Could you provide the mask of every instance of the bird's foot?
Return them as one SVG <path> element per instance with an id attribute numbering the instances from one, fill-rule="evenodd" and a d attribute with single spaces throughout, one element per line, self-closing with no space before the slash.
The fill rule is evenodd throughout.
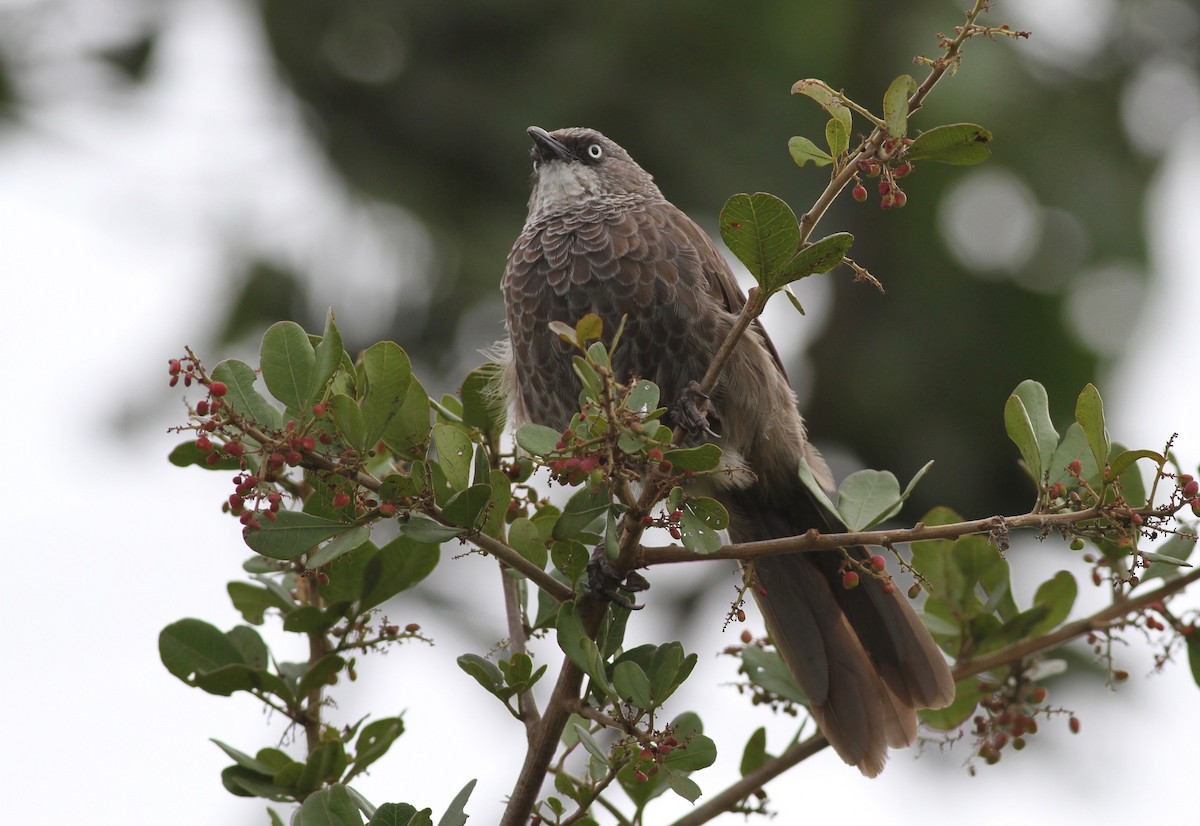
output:
<path id="1" fill-rule="evenodd" d="M 687 431 L 687 443 L 701 442 L 704 435 L 714 438 L 719 438 L 719 434 L 710 427 L 709 416 L 711 410 L 710 397 L 702 391 L 700 384 L 694 380 L 688 382 L 679 395 L 672 411 L 679 424 Z"/>
<path id="2" fill-rule="evenodd" d="M 592 596 L 611 602 L 630 610 L 640 610 L 644 605 L 637 604 L 622 591 L 633 593 L 648 590 L 649 582 L 637 572 L 630 572 L 622 579 L 608 558 L 602 544 L 594 552 L 587 566 L 589 590 Z"/>

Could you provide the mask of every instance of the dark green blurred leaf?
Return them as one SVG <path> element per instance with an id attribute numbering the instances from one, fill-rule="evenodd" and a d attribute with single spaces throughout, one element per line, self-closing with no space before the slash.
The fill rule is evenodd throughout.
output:
<path id="1" fill-rule="evenodd" d="M 278 594 L 268 589 L 244 582 L 235 581 L 227 583 L 227 591 L 234 606 L 242 615 L 245 620 L 255 625 L 262 625 L 265 611 L 275 607 L 285 614 L 296 606 L 293 602 L 283 600 Z"/>
<path id="2" fill-rule="evenodd" d="M 188 683 L 193 674 L 211 671 L 223 666 L 243 663 L 242 656 L 236 645 L 220 630 L 208 623 L 198 619 L 183 619 L 167 626 L 159 635 L 159 653 L 163 664 L 171 674 Z"/>
<path id="3" fill-rule="evenodd" d="M 329 411 L 338 429 L 348 445 L 361 452 L 365 452 L 368 446 L 366 425 L 362 410 L 357 402 L 347 394 L 337 393 L 332 396 L 329 401 Z"/>
<path id="4" fill-rule="evenodd" d="M 759 727 L 752 734 L 745 746 L 739 768 L 740 774 L 744 777 L 756 770 L 765 762 L 768 756 L 766 749 L 766 732 L 765 727 Z"/>
<path id="5" fill-rule="evenodd" d="M 992 139 L 991 133 L 982 127 L 974 124 L 961 123 L 936 127 L 920 134 L 908 148 L 904 159 L 912 161 L 925 160 L 957 165 L 968 165 L 980 163 L 990 155 L 990 150 L 987 145 Z"/>
<path id="6" fill-rule="evenodd" d="M 807 706 L 807 699 L 779 654 L 773 651 L 769 652 L 753 646 L 748 646 L 742 650 L 742 661 L 747 677 L 751 682 L 785 700 L 789 700 Z"/>
<path id="7" fill-rule="evenodd" d="M 842 263 L 854 241 L 854 236 L 848 233 L 840 232 L 825 237 L 804 247 L 770 280 L 768 288 L 772 293 L 786 284 L 814 274 L 825 273 Z"/>
<path id="8" fill-rule="evenodd" d="M 646 674 L 636 663 L 627 660 L 616 663 L 613 669 L 612 678 L 612 684 L 619 697 L 632 703 L 637 708 L 649 710 L 654 708 L 655 704 L 651 695 L 650 681 Z"/>
<path id="9" fill-rule="evenodd" d="M 355 744 L 355 754 L 352 766 L 354 774 L 360 773 L 384 755 L 393 743 L 404 731 L 404 723 L 401 717 L 391 717 L 373 721 L 363 728 Z"/>
<path id="10" fill-rule="evenodd" d="M 308 796 L 293 818 L 292 826 L 362 826 L 363 822 L 357 807 L 344 786 L 338 784 L 319 790 Z M 322 748 L 333 745 L 327 742 Z"/>
<path id="11" fill-rule="evenodd" d="M 572 539 L 608 510 L 611 503 L 609 489 L 602 485 L 586 484 L 569 499 L 553 529 L 553 538 L 560 540 Z"/>
<path id="12" fill-rule="evenodd" d="M 238 470 L 241 466 L 241 459 L 224 455 L 214 464 L 208 464 L 206 460 L 208 454 L 203 453 L 196 447 L 195 440 L 190 440 L 180 444 L 173 449 L 167 458 L 174 465 L 181 467 L 194 465 L 207 470 Z"/>
<path id="13" fill-rule="evenodd" d="M 307 552 L 321 542 L 348 531 L 353 527 L 345 523 L 314 516 L 299 511 L 281 510 L 276 521 L 262 520 L 262 528 L 245 533 L 245 541 L 249 547 L 262 555 L 276 559 L 293 559 Z"/>
<path id="14" fill-rule="evenodd" d="M 398 524 L 402 535 L 416 541 L 430 543 L 446 541 L 457 536 L 463 532 L 461 528 L 445 525 L 419 513 L 413 513 L 406 519 L 400 520 Z"/>
<path id="15" fill-rule="evenodd" d="M 503 368 L 498 364 L 489 362 L 470 372 L 462 384 L 460 392 L 463 404 L 463 423 L 496 437 L 504 428 L 506 420 L 506 407 L 500 384 Z"/>
<path id="16" fill-rule="evenodd" d="M 436 544 L 421 542 L 408 535 L 402 535 L 381 548 L 368 562 L 363 572 L 363 594 L 359 610 L 364 611 L 381 604 L 395 595 L 416 585 L 432 572 L 440 559 L 440 547 Z"/>
<path id="17" fill-rule="evenodd" d="M 338 673 L 344 668 L 345 662 L 341 657 L 335 654 L 328 654 L 309 666 L 298 683 L 297 694 L 302 696 L 315 689 L 334 684 Z"/>
<path id="18" fill-rule="evenodd" d="M 536 525 L 524 517 L 519 517 L 509 526 L 508 535 L 508 544 L 523 557 L 538 567 L 544 569 L 548 560 L 548 551 L 544 540 Z"/>
<path id="19" fill-rule="evenodd" d="M 479 528 L 481 520 L 492 496 L 492 487 L 488 484 L 476 484 L 453 495 L 446 503 L 441 514 L 449 522 L 460 527 L 473 531 Z"/>
<path id="20" fill-rule="evenodd" d="M 942 731 L 951 731 L 971 717 L 982 695 L 978 688 L 981 677 L 974 676 L 963 679 L 956 684 L 955 700 L 944 709 L 923 709 L 918 712 L 921 721 L 932 728 Z"/>
<path id="21" fill-rule="evenodd" d="M 723 452 L 716 444 L 707 443 L 693 448 L 682 448 L 670 450 L 664 453 L 664 459 L 671 462 L 674 470 L 688 470 L 699 472 L 717 469 Z"/>
<path id="22" fill-rule="evenodd" d="M 1048 614 L 1030 630 L 1028 636 L 1035 636 L 1043 634 L 1057 627 L 1068 617 L 1076 599 L 1078 587 L 1074 576 L 1066 571 L 1059 571 L 1050 579 L 1042 583 L 1037 590 L 1034 597 L 1034 605 L 1047 607 Z"/>

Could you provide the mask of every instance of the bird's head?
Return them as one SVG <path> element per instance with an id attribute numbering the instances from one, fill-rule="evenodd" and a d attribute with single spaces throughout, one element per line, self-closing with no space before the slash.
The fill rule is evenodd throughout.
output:
<path id="1" fill-rule="evenodd" d="M 661 197 L 649 174 L 633 161 L 625 150 L 596 130 L 576 127 L 549 132 L 539 127 L 531 127 L 527 130 L 533 142 L 531 153 L 534 169 L 533 190 L 530 201 L 530 217 L 534 218 L 584 207 L 589 201 L 631 197 Z"/>

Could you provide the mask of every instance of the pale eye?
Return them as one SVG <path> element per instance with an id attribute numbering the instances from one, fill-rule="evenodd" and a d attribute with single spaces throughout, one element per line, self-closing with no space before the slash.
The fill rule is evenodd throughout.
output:
<path id="1" fill-rule="evenodd" d="M 603 148 L 598 144 L 593 144 L 588 147 L 587 152 L 590 157 L 594 160 L 597 160 L 601 158 L 603 154 Z"/>

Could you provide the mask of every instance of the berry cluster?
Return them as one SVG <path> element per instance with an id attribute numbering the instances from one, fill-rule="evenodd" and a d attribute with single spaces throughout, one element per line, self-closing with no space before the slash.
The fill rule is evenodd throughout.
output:
<path id="1" fill-rule="evenodd" d="M 855 184 L 850 194 L 857 202 L 865 202 L 868 198 L 868 190 L 859 176 L 860 174 L 872 179 L 879 178 L 878 189 L 881 209 L 903 208 L 907 202 L 907 195 L 896 182 L 910 174 L 916 168 L 912 163 L 902 160 L 904 149 L 913 142 L 906 138 L 899 141 L 888 139 L 882 145 L 878 154 L 878 158 L 862 157 L 857 161 L 857 171 L 854 178 Z"/>
<path id="2" fill-rule="evenodd" d="M 550 459 L 547 464 L 550 470 L 551 479 L 565 485 L 572 486 L 580 484 L 595 473 L 598 477 L 603 474 L 598 470 L 609 461 L 607 456 L 599 446 L 579 443 L 576 439 L 576 434 L 571 428 L 567 428 L 555 445 L 556 450 L 563 453 L 570 451 L 570 455 L 565 455 Z M 602 478 L 597 478 L 592 481 L 601 482 Z"/>
<path id="3" fill-rule="evenodd" d="M 659 763 L 680 745 L 678 740 L 668 732 L 654 734 L 644 742 L 634 755 L 632 769 L 633 778 L 638 782 L 645 782 L 659 771 Z"/>
<path id="4" fill-rule="evenodd" d="M 665 512 L 657 518 L 647 515 L 642 518 L 641 523 L 643 527 L 657 527 L 666 529 L 673 539 L 680 540 L 682 535 L 680 526 L 683 518 L 683 511 L 677 508 L 668 513 Z"/>
<path id="5" fill-rule="evenodd" d="M 999 684 L 985 681 L 978 683 L 978 690 L 986 695 L 979 703 L 980 713 L 972 719 L 976 753 L 988 766 L 999 762 L 1003 750 L 1010 746 L 1014 750 L 1019 751 L 1026 747 L 1028 737 L 1038 732 L 1038 717 L 1054 714 L 1068 714 L 1068 727 L 1072 733 L 1079 733 L 1081 726 L 1079 719 L 1065 710 L 1044 706 L 1049 692 L 1045 687 L 1018 675 Z M 974 765 L 969 770 L 974 774 Z"/>
<path id="6" fill-rule="evenodd" d="M 892 594 L 895 588 L 890 576 L 887 573 L 887 560 L 882 554 L 876 554 L 865 560 L 858 559 L 845 552 L 841 569 L 842 587 L 847 590 L 851 590 L 859 586 L 861 582 L 861 576 L 872 576 L 882 581 L 882 589 L 885 594 Z"/>

